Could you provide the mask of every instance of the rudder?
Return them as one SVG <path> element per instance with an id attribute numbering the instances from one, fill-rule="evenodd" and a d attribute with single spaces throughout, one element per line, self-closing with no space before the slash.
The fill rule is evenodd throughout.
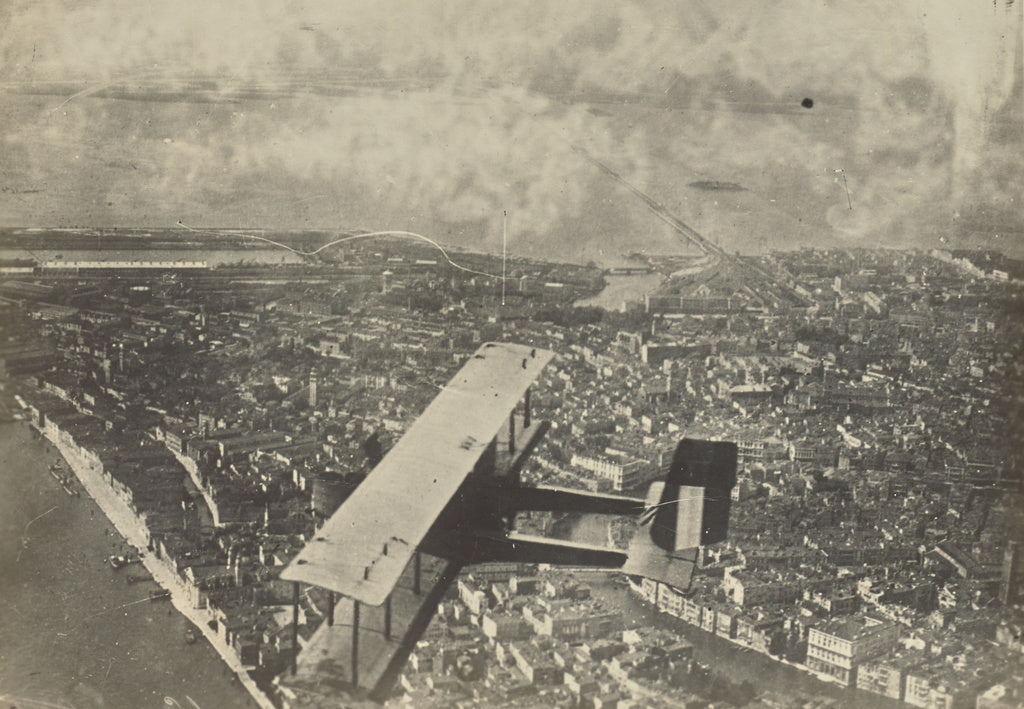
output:
<path id="1" fill-rule="evenodd" d="M 681 588 L 688 587 L 697 561 L 699 547 L 725 540 L 727 533 L 732 490 L 736 481 L 737 447 L 735 443 L 682 438 L 676 448 L 666 481 L 653 483 L 648 492 L 640 527 L 630 544 L 627 561 L 623 569 L 626 573 L 643 576 Z"/>

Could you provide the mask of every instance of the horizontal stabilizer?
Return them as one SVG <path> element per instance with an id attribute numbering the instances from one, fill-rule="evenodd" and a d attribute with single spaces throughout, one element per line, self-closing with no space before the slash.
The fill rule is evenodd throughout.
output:
<path id="1" fill-rule="evenodd" d="M 640 576 L 681 589 L 689 588 L 696 565 L 698 554 L 698 548 L 669 552 L 655 545 L 647 534 L 641 529 L 634 535 L 628 550 L 626 563 L 621 569 L 624 573 L 635 576 Z"/>

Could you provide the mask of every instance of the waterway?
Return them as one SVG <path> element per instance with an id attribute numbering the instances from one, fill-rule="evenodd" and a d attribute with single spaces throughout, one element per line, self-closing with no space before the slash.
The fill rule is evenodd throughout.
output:
<path id="1" fill-rule="evenodd" d="M 642 303 L 646 295 L 653 293 L 664 282 L 665 278 L 660 272 L 638 275 L 605 275 L 606 286 L 601 292 L 594 296 L 576 301 L 575 306 L 588 306 L 601 307 L 607 310 L 622 310 L 626 304 L 637 302 Z"/>
<path id="2" fill-rule="evenodd" d="M 592 589 L 592 593 L 608 607 L 620 611 L 628 627 L 649 626 L 671 628 L 693 645 L 695 659 L 734 682 L 748 681 L 761 692 L 769 691 L 784 696 L 821 697 L 840 702 L 841 706 L 857 709 L 899 709 L 903 704 L 889 698 L 857 691 L 824 681 L 797 667 L 776 661 L 767 656 L 695 627 L 681 620 L 660 612 L 634 595 L 627 587 L 613 580 L 614 575 L 602 570 L 577 570 L 573 573 Z M 568 538 L 579 543 L 607 545 L 607 522 L 600 515 L 576 515 L 566 521 L 569 528 Z"/>
<path id="3" fill-rule="evenodd" d="M 143 709 L 149 707 L 216 708 L 253 707 L 257 706 L 213 648 L 202 638 L 190 645 L 184 641 L 189 622 L 166 601 L 149 601 L 149 592 L 159 588 L 151 580 L 127 584 L 128 574 L 149 576 L 139 563 L 114 571 L 107 558 L 130 549 L 77 481 L 72 484 L 82 495 L 69 497 L 48 472 L 49 465 L 61 461 L 56 449 L 21 422 L 0 423 L 0 479 L 5 493 L 0 497 L 0 704 L 21 709 L 52 708 L 103 709 Z M 629 624 L 673 626 L 694 645 L 697 658 L 736 681 L 747 678 L 759 688 L 833 697 L 848 705 L 876 709 L 897 705 L 882 698 L 864 695 L 816 680 L 803 671 L 776 662 L 659 613 L 637 599 L 605 572 L 580 572 L 598 595 L 611 607 L 620 608 Z M 606 519 L 585 514 L 571 523 L 571 539 L 601 546 L 608 544 Z"/>
<path id="4" fill-rule="evenodd" d="M 73 484 L 81 496 L 68 496 L 48 471 L 49 465 L 61 459 L 56 449 L 21 422 L 0 424 L 0 475 L 4 493 L 0 498 L 0 703 L 9 708 L 143 709 L 149 707 L 215 708 L 254 707 L 255 703 L 213 648 L 202 638 L 190 645 L 184 641 L 189 622 L 166 601 L 150 601 L 149 593 L 159 588 L 149 580 L 127 584 L 128 574 L 150 577 L 139 563 L 114 571 L 107 557 L 130 549 L 76 479 Z"/>

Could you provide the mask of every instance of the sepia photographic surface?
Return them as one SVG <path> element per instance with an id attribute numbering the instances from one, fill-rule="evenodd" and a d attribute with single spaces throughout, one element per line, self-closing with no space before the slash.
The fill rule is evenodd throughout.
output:
<path id="1" fill-rule="evenodd" d="M 270 707 L 1024 707 L 1024 15 L 1021 2 L 574 2 L 126 2 L 122 0 L 8 1 L 0 7 L 0 476 L 0 703 L 23 708 Z"/>

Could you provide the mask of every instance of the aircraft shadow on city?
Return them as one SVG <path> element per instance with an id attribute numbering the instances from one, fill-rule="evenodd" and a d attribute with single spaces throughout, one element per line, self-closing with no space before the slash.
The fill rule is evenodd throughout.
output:
<path id="1" fill-rule="evenodd" d="M 285 685 L 317 687 L 334 686 L 379 700 L 385 698 L 435 612 L 439 601 L 464 566 L 489 562 L 519 562 L 606 568 L 680 588 L 689 589 L 701 547 L 726 539 L 731 494 L 736 478 L 737 448 L 735 443 L 686 439 L 679 441 L 664 479 L 651 483 L 646 499 L 560 488 L 521 485 L 520 470 L 550 425 L 531 416 L 530 387 L 554 355 L 549 351 L 511 343 L 488 343 L 481 346 L 361 484 L 282 572 L 281 579 L 294 582 L 296 613 L 300 581 L 330 591 L 327 619 L 279 680 Z M 516 512 L 543 511 L 638 516 L 639 526 L 626 551 L 520 534 L 512 530 Z"/>

